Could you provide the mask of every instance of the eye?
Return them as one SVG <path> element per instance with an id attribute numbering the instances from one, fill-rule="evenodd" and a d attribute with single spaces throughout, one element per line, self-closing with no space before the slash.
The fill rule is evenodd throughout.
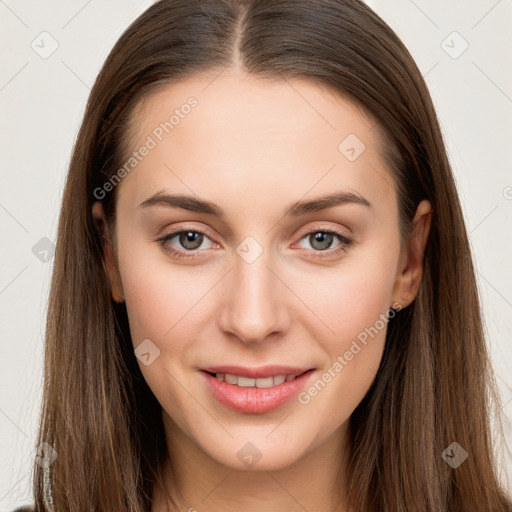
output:
<path id="1" fill-rule="evenodd" d="M 195 254 L 200 248 L 205 249 L 205 247 L 201 247 L 206 239 L 211 241 L 205 232 L 197 230 L 180 230 L 169 234 L 157 240 L 166 251 L 179 258 L 194 257 Z"/>
<path id="2" fill-rule="evenodd" d="M 320 253 L 328 253 L 326 255 L 331 255 L 336 254 L 342 251 L 346 251 L 353 241 L 343 234 L 335 230 L 327 229 L 316 230 L 308 232 L 305 236 L 302 237 L 299 243 L 299 246 L 304 247 L 300 242 L 305 241 L 310 245 L 311 249 L 305 246 L 305 248 L 312 252 L 314 256 L 325 256 Z M 334 243 L 338 244 L 331 249 Z"/>
<path id="3" fill-rule="evenodd" d="M 194 229 L 181 229 L 156 240 L 166 252 L 177 258 L 185 258 L 196 257 L 200 249 L 206 249 L 215 246 L 220 246 L 214 242 L 202 231 Z M 330 229 L 317 229 L 307 233 L 300 239 L 299 246 L 306 249 L 312 256 L 317 257 L 331 256 L 346 251 L 353 241 L 347 237 L 343 233 Z M 310 244 L 311 249 L 300 244 L 303 240 Z M 209 241 L 210 245 L 206 247 L 202 246 L 205 241 Z M 332 248 L 334 242 L 338 243 Z"/>

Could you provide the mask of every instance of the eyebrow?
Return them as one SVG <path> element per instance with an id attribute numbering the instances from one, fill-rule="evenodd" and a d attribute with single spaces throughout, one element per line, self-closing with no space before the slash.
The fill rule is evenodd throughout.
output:
<path id="1" fill-rule="evenodd" d="M 310 213 L 319 211 L 340 205 L 349 204 L 358 204 L 368 208 L 373 208 L 373 205 L 365 198 L 357 193 L 341 191 L 329 194 L 308 200 L 298 201 L 287 206 L 284 212 L 284 217 L 298 217 Z M 226 215 L 224 210 L 217 204 L 191 196 L 176 194 L 168 194 L 163 192 L 159 192 L 142 202 L 139 207 L 144 208 L 155 206 L 165 206 L 184 209 L 190 211 L 211 215 L 225 220 Z"/>

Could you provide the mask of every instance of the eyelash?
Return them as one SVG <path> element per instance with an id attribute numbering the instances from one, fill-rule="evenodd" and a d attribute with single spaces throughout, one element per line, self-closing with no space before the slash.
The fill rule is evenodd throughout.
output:
<path id="1" fill-rule="evenodd" d="M 323 251 L 311 249 L 307 251 L 314 257 L 320 257 L 333 256 L 346 251 L 351 245 L 353 241 L 338 231 L 330 229 L 318 229 L 318 228 L 307 232 L 301 236 L 300 241 L 309 236 L 316 233 L 331 234 L 338 238 L 340 245 L 333 249 L 327 249 Z M 171 246 L 167 245 L 167 242 L 182 233 L 190 232 L 200 234 L 208 238 L 208 234 L 203 231 L 196 229 L 192 229 L 182 228 L 156 240 L 166 252 L 179 259 L 184 258 L 191 258 L 196 257 L 197 252 L 202 252 L 198 249 L 186 251 L 187 250 L 181 251 L 176 249 Z"/>

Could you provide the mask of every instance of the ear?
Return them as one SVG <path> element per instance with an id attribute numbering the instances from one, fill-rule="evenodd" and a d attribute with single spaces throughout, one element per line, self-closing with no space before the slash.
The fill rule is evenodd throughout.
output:
<path id="1" fill-rule="evenodd" d="M 92 205 L 92 214 L 94 223 L 97 228 L 102 240 L 103 252 L 103 262 L 109 279 L 111 290 L 113 300 L 120 303 L 124 302 L 124 293 L 120 277 L 120 273 L 118 268 L 114 250 L 105 216 L 103 206 L 101 202 L 97 201 Z"/>
<path id="2" fill-rule="evenodd" d="M 423 275 L 423 256 L 431 226 L 432 212 L 431 204 L 428 200 L 424 200 L 419 203 L 412 225 L 412 231 L 408 240 L 406 248 L 400 258 L 397 276 L 393 290 L 393 297 L 392 304 L 399 303 L 403 309 L 413 302 L 417 294 Z"/>

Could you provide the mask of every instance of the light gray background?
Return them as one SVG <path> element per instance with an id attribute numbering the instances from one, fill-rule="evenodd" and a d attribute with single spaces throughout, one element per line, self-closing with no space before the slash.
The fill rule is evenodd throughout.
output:
<path id="1" fill-rule="evenodd" d="M 0 0 L 0 109 L 1 152 L 0 223 L 1 234 L 0 287 L 1 342 L 0 352 L 0 511 L 30 502 L 29 468 L 32 462 L 41 394 L 44 321 L 52 265 L 51 253 L 45 252 L 55 240 L 59 207 L 67 166 L 89 92 L 102 63 L 122 31 L 153 2 L 146 0 L 51 0 Z M 512 228 L 512 72 L 512 0 L 367 0 L 368 4 L 384 18 L 404 41 L 425 76 L 436 106 L 458 184 L 476 262 L 491 352 L 502 394 L 505 414 L 512 419 L 512 270 Z M 56 43 L 59 47 L 49 56 L 45 55 Z M 512 449 L 511 432 L 507 429 L 509 444 Z M 507 457 L 509 473 L 512 465 Z"/>

